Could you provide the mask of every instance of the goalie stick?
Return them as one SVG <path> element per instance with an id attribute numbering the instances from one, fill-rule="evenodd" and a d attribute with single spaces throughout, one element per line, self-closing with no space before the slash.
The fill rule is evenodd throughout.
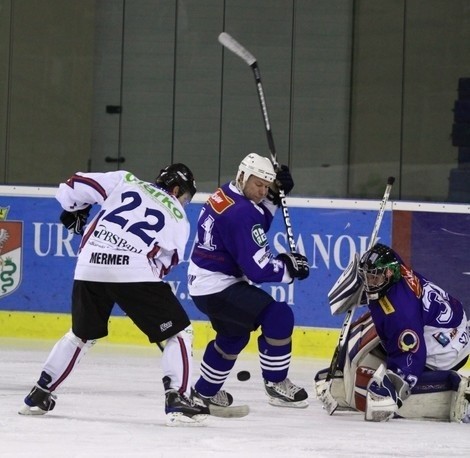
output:
<path id="1" fill-rule="evenodd" d="M 320 397 L 328 413 L 332 416 L 338 405 L 337 401 L 330 394 L 331 382 L 334 377 L 337 370 L 339 361 L 343 360 L 347 348 L 346 343 L 352 321 L 352 318 L 357 306 L 356 304 L 347 310 L 340 332 L 339 340 L 332 358 L 326 378 L 326 385 Z M 375 245 L 384 214 L 386 205 L 388 201 L 395 178 L 393 177 L 388 177 L 387 183 L 373 229 L 367 250 L 368 251 Z"/>
<path id="2" fill-rule="evenodd" d="M 260 70 L 256 59 L 252 54 L 230 35 L 223 31 L 218 38 L 220 43 L 229 50 L 241 58 L 247 64 L 252 68 L 255 80 L 259 101 L 264 123 L 272 163 L 276 171 L 279 169 L 272 131 L 262 84 Z M 279 191 L 282 213 L 286 230 L 288 242 L 291 253 L 295 253 L 296 249 L 292 226 L 287 205 L 285 191 L 280 187 Z"/>

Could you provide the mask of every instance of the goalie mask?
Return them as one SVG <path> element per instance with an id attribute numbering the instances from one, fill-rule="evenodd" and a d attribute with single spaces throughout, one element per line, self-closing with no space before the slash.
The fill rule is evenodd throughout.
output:
<path id="1" fill-rule="evenodd" d="M 166 190 L 171 192 L 175 186 L 179 186 L 177 198 L 181 197 L 186 192 L 190 194 L 191 200 L 196 192 L 196 185 L 193 174 L 188 167 L 181 163 L 177 163 L 168 166 L 161 170 L 155 181 L 156 184 Z"/>
<path id="2" fill-rule="evenodd" d="M 242 192 L 245 187 L 246 183 L 251 175 L 255 176 L 271 183 L 276 179 L 276 174 L 273 166 L 270 160 L 266 157 L 262 157 L 255 153 L 251 153 L 242 160 L 239 166 L 236 181 L 237 188 Z"/>
<path id="3" fill-rule="evenodd" d="M 370 299 L 377 299 L 385 295 L 389 288 L 400 279 L 400 264 L 393 250 L 387 246 L 382 244 L 376 244 L 373 248 L 364 253 L 359 264 L 359 273 L 364 283 L 364 287 Z"/>

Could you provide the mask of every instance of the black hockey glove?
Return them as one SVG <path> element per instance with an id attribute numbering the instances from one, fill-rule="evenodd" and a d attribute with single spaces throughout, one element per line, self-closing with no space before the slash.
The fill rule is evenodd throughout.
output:
<path id="1" fill-rule="evenodd" d="M 87 221 L 92 206 L 90 205 L 83 209 L 73 212 L 63 211 L 60 216 L 60 220 L 65 227 L 70 231 L 77 235 L 83 235 L 83 229 Z"/>
<path id="2" fill-rule="evenodd" d="M 294 182 L 288 167 L 287 165 L 281 165 L 279 169 L 276 174 L 276 183 L 277 183 L 279 187 L 283 189 L 286 195 L 290 193 L 294 187 Z"/>
<path id="3" fill-rule="evenodd" d="M 309 275 L 309 268 L 308 261 L 306 257 L 298 253 L 282 253 L 277 256 L 277 260 L 278 259 L 283 261 L 289 273 L 292 278 L 297 278 L 300 280 L 306 279 Z"/>
<path id="4" fill-rule="evenodd" d="M 271 202 L 279 207 L 281 204 L 281 200 L 279 194 L 279 188 L 282 188 L 286 196 L 294 187 L 294 182 L 287 165 L 281 165 L 276 174 L 276 179 L 273 187 L 270 188 L 268 192 L 268 198 Z"/>

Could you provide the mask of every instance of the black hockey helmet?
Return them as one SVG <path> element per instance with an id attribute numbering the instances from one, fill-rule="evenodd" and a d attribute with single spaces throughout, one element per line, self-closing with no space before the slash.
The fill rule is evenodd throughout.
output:
<path id="1" fill-rule="evenodd" d="M 401 278 L 400 268 L 400 264 L 394 252 L 390 247 L 379 243 L 374 245 L 371 249 L 365 252 L 362 257 L 359 264 L 359 274 L 364 282 L 365 290 L 368 294 L 376 295 L 376 298 L 384 296 L 393 283 L 397 282 Z"/>
<path id="2" fill-rule="evenodd" d="M 196 185 L 193 174 L 187 166 L 181 163 L 176 163 L 168 166 L 161 170 L 155 181 L 157 185 L 171 192 L 175 186 L 179 186 L 179 192 L 176 197 L 182 196 L 185 192 L 189 192 L 192 198 L 196 192 Z"/>

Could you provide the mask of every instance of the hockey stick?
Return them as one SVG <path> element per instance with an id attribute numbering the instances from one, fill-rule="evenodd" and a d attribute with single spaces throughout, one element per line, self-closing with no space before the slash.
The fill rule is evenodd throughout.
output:
<path id="1" fill-rule="evenodd" d="M 327 384 L 321 396 L 322 402 L 323 402 L 328 413 L 332 416 L 338 405 L 337 401 L 331 396 L 330 392 L 331 382 L 338 368 L 338 363 L 344 359 L 347 347 L 346 343 L 352 321 L 353 315 L 357 306 L 352 306 L 347 312 L 341 328 L 339 340 L 332 358 L 326 378 Z M 386 205 L 388 201 L 395 178 L 393 177 L 388 177 L 387 183 L 382 201 L 381 200 L 380 206 L 368 246 L 367 251 L 371 249 L 375 245 L 384 214 Z"/>
<path id="2" fill-rule="evenodd" d="M 247 416 L 250 412 L 249 406 L 245 404 L 233 406 L 232 405 L 224 407 L 212 404 L 209 404 L 208 407 L 211 415 L 215 417 L 226 418 L 241 418 Z M 156 342 L 157 345 L 163 354 L 166 345 L 162 342 Z"/>
<path id="3" fill-rule="evenodd" d="M 225 47 L 241 58 L 252 68 L 255 80 L 260 106 L 264 123 L 272 163 L 276 171 L 279 169 L 272 131 L 269 119 L 267 107 L 262 84 L 260 72 L 256 58 L 245 48 L 231 36 L 223 31 L 218 38 L 219 42 Z M 279 195 L 281 203 L 282 213 L 286 229 L 287 237 L 291 253 L 295 253 L 296 249 L 295 242 L 284 190 L 280 187 L 279 191 Z"/>
<path id="4" fill-rule="evenodd" d="M 241 418 L 246 416 L 250 413 L 250 409 L 248 405 L 244 404 L 235 406 L 231 406 L 223 407 L 210 404 L 209 406 L 210 414 L 215 417 L 226 418 Z"/>

